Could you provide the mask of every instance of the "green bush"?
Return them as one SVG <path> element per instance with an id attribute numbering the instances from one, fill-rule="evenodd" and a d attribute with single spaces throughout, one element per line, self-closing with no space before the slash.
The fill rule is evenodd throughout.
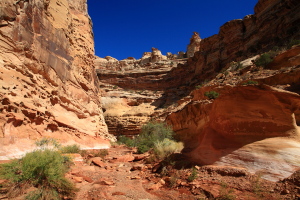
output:
<path id="1" fill-rule="evenodd" d="M 242 85 L 256 85 L 259 83 L 256 81 L 249 80 L 246 82 L 242 83 Z"/>
<path id="2" fill-rule="evenodd" d="M 130 138 L 123 135 L 122 135 L 118 137 L 117 138 L 117 143 L 120 144 L 124 144 L 129 147 L 134 147 L 135 145 L 135 140 Z"/>
<path id="3" fill-rule="evenodd" d="M 194 167 L 193 166 L 191 174 L 188 178 L 189 183 L 190 182 L 194 181 L 197 177 L 198 176 L 198 172 L 196 168 Z"/>
<path id="4" fill-rule="evenodd" d="M 208 97 L 210 99 L 215 99 L 219 97 L 219 93 L 215 91 L 208 91 L 210 92 L 205 92 L 205 94 L 204 95 Z"/>
<path id="5" fill-rule="evenodd" d="M 195 86 L 195 89 L 200 89 L 203 85 L 202 84 L 200 85 Z"/>
<path id="6" fill-rule="evenodd" d="M 294 40 L 294 39 L 290 41 L 287 47 L 289 48 L 287 49 L 289 49 L 295 45 L 299 45 L 300 44 L 300 40 Z"/>
<path id="7" fill-rule="evenodd" d="M 270 53 L 266 53 L 262 54 L 259 58 L 254 61 L 254 63 L 256 66 L 260 66 L 264 68 L 266 68 L 266 67 L 269 63 L 273 61 L 272 56 Z"/>
<path id="8" fill-rule="evenodd" d="M 38 189 L 27 195 L 26 199 L 61 199 L 65 197 L 69 197 L 73 196 L 75 189 L 72 183 L 67 180 L 64 176 L 68 168 L 65 162 L 66 158 L 56 151 L 49 149 L 43 150 L 37 150 L 33 152 L 26 154 L 22 159 L 13 161 L 10 163 L 2 164 L 0 167 L 0 177 L 8 180 L 12 183 L 12 187 L 15 187 L 17 185 L 27 184 L 37 188 Z M 15 197 L 13 191 L 7 195 L 11 197 L 11 198 Z"/>
<path id="9" fill-rule="evenodd" d="M 131 139 L 125 136 L 119 136 L 118 139 L 118 143 L 121 144 L 125 144 L 126 146 L 133 147 L 137 147 L 137 152 L 140 153 L 144 153 L 148 151 L 152 148 L 154 148 L 156 142 L 161 141 L 162 141 L 166 138 L 169 139 L 173 139 L 173 134 L 174 134 L 171 128 L 167 125 L 163 123 L 159 122 L 148 122 L 147 124 L 143 125 L 141 129 L 141 133 L 135 138 Z"/>
<path id="10" fill-rule="evenodd" d="M 66 154 L 69 153 L 80 153 L 80 146 L 76 144 L 71 145 L 63 146 L 58 150 L 62 151 L 60 152 Z"/>
<path id="11" fill-rule="evenodd" d="M 159 141 L 163 141 L 165 138 L 169 139 L 173 139 L 173 134 L 174 134 L 170 126 L 167 125 L 163 123 L 157 122 L 150 122 L 143 126 L 142 127 L 141 132 L 139 136 L 136 138 L 136 142 L 138 150 L 138 153 L 143 153 L 149 150 L 154 147 L 155 143 Z"/>

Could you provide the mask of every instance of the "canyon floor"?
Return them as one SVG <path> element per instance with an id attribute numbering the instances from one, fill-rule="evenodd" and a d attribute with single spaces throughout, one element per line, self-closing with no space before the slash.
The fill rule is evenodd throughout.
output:
<path id="1" fill-rule="evenodd" d="M 164 199 L 168 200 L 175 199 L 250 199 L 300 199 L 300 186 L 294 185 L 293 178 L 283 180 L 279 182 L 271 182 L 260 178 L 261 174 L 250 174 L 245 169 L 232 167 L 196 166 L 194 168 L 185 168 L 175 169 L 175 161 L 164 166 L 158 163 L 146 164 L 146 155 L 135 154 L 135 149 L 124 147 L 126 146 L 115 146 L 108 150 L 108 155 L 102 159 L 99 157 L 90 158 L 85 162 L 76 162 L 67 176 L 74 181 L 79 189 L 76 199 L 86 199 L 90 200 L 97 199 L 123 200 L 128 199 L 150 199 L 148 200 Z M 196 175 L 188 181 L 194 172 Z M 184 160 L 179 161 L 184 162 Z"/>
<path id="2" fill-rule="evenodd" d="M 261 174 L 250 174 L 243 168 L 207 166 L 182 167 L 178 167 L 175 163 L 183 163 L 186 161 L 181 156 L 167 164 L 157 163 L 147 164 L 147 154 L 137 154 L 135 149 L 124 146 L 114 146 L 108 150 L 108 154 L 104 157 L 92 157 L 92 154 L 88 154 L 84 161 L 75 162 L 67 176 L 74 182 L 79 190 L 76 196 L 77 200 L 85 199 L 90 200 L 103 199 L 118 200 L 133 199 L 135 200 L 178 199 L 192 200 L 197 199 L 245 199 L 249 200 L 260 199 L 300 199 L 299 173 L 295 173 L 292 177 L 276 182 L 271 182 L 260 178 Z"/>

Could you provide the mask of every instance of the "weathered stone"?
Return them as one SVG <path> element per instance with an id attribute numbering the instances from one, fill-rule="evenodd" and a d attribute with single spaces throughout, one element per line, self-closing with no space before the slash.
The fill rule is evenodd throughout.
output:
<path id="1" fill-rule="evenodd" d="M 34 147 L 33 142 L 42 137 L 50 137 L 58 139 L 61 143 L 73 141 L 87 147 L 102 146 L 108 147 L 109 143 L 100 138 L 110 137 L 104 120 L 99 97 L 98 81 L 94 71 L 94 45 L 91 22 L 87 12 L 86 0 L 74 1 L 69 0 L 37 1 L 24 1 L 2 0 L 0 4 L 0 52 L 0 73 L 6 75 L 0 78 L 0 101 L 7 103 L 5 110 L 10 113 L 18 113 L 20 120 L 11 120 L 1 113 L 0 119 L 7 122 L 1 124 L 2 136 L 0 140 L 0 159 L 16 156 L 22 152 Z M 9 21 L 9 24 L 3 25 L 4 21 Z M 7 141 L 14 138 L 8 145 Z"/>

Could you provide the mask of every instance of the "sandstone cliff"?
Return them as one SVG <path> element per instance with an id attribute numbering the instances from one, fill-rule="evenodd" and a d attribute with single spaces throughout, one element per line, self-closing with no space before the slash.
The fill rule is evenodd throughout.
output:
<path id="1" fill-rule="evenodd" d="M 75 141 L 84 145 L 94 147 L 108 144 L 100 138 L 108 134 L 99 99 L 98 81 L 94 71 L 94 45 L 91 21 L 87 13 L 87 7 L 86 0 L 73 1 L 69 0 L 44 0 L 40 1 L 28 0 L 1 0 L 0 5 L 0 81 L 1 85 L 0 92 L 1 105 L 0 124 L 0 158 L 14 156 L 31 148 L 32 141 L 44 137 L 58 138 L 62 143 L 71 143 Z"/>
<path id="2" fill-rule="evenodd" d="M 299 26 L 300 22 L 300 2 L 297 0 L 259 0 L 254 9 L 256 14 L 244 16 L 244 19 L 239 19 L 230 21 L 221 26 L 218 34 L 212 36 L 201 40 L 199 51 L 195 53 L 193 57 L 189 58 L 188 62 L 184 65 L 173 69 L 171 73 L 169 73 L 169 77 L 176 77 L 176 79 L 171 80 L 167 83 L 171 86 L 176 87 L 180 85 L 190 85 L 194 86 L 207 79 L 213 78 L 219 71 L 233 61 L 237 62 L 266 51 L 278 46 L 284 45 L 292 39 L 300 39 L 300 30 Z"/>

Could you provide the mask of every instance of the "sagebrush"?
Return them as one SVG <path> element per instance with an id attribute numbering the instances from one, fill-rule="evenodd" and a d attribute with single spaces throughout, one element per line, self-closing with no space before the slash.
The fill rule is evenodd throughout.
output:
<path id="1" fill-rule="evenodd" d="M 47 200 L 58 199 L 64 199 L 73 197 L 74 193 L 76 190 L 73 184 L 67 179 L 64 176 L 68 169 L 69 163 L 69 158 L 63 155 L 58 151 L 50 148 L 50 149 L 44 148 L 46 149 L 39 149 L 32 152 L 28 153 L 21 159 L 12 161 L 12 162 L 0 165 L 0 177 L 6 179 L 10 181 L 10 188 L 8 191 L 7 196 L 10 198 L 14 198 L 18 196 L 23 194 L 26 189 L 30 187 L 35 187 L 36 189 L 29 193 L 26 197 L 26 199 L 43 199 Z M 46 140 L 43 140 L 40 146 L 44 146 Z"/>

